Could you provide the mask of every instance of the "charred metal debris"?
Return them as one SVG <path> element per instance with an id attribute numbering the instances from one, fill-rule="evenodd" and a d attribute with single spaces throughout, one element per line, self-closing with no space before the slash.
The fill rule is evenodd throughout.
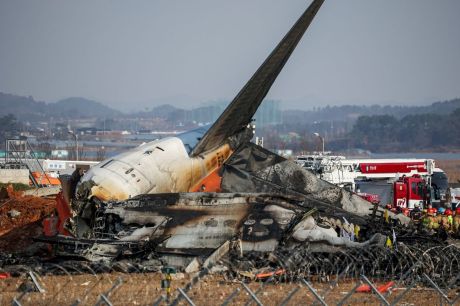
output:
<path id="1" fill-rule="evenodd" d="M 315 277 L 321 280 L 337 275 L 355 277 L 364 272 L 369 276 L 385 279 L 403 278 L 410 274 L 408 282 L 418 275 L 426 274 L 440 284 L 455 283 L 460 272 L 460 250 L 444 241 L 437 235 L 430 235 L 417 226 L 404 226 L 396 219 L 389 219 L 389 223 L 375 206 L 365 218 L 339 209 L 333 210 L 330 203 L 308 200 L 301 196 L 260 193 L 177 193 L 145 195 L 121 202 L 94 202 L 89 215 L 82 213 L 74 218 L 74 237 L 60 236 L 37 239 L 52 245 L 57 257 L 50 260 L 31 257 L 0 256 L 0 266 L 2 270 L 16 272 L 32 268 L 41 273 L 61 274 L 63 270 L 78 273 L 115 271 L 132 272 L 159 271 L 161 267 L 173 265 L 186 272 L 195 272 L 203 268 L 223 272 L 230 280 L 264 279 L 268 276 L 281 281 Z M 392 245 L 386 244 L 389 238 Z"/>
<path id="2" fill-rule="evenodd" d="M 368 217 L 349 216 L 353 223 L 342 217 L 331 215 L 329 205 L 306 201 L 303 197 L 257 193 L 179 193 L 169 194 L 143 195 L 126 201 L 95 204 L 93 219 L 75 222 L 85 222 L 83 229 L 77 227 L 76 237 L 65 237 L 61 236 L 38 239 L 42 242 L 51 243 L 59 256 L 56 260 L 62 264 L 78 267 L 75 271 L 86 271 L 85 266 L 104 271 L 104 266 L 127 272 L 146 271 L 158 271 L 163 266 L 175 266 L 186 272 L 196 272 L 203 268 L 223 272 L 231 279 L 256 279 L 261 275 L 275 275 L 280 281 L 315 276 L 319 279 L 340 273 L 354 278 L 365 271 L 367 275 L 384 279 L 401 277 L 410 272 L 413 277 L 425 273 L 440 282 L 457 282 L 456 276 L 460 273 L 460 251 L 456 246 L 448 244 L 438 236 L 430 236 L 417 226 L 404 226 L 396 219 L 386 222 L 384 216 L 375 209 L 369 211 Z M 38 265 L 43 272 L 60 273 L 53 263 L 29 260 L 29 264 Z M 3 268 L 20 263 L 19 259 L 3 258 Z"/>
<path id="3" fill-rule="evenodd" d="M 224 272 L 231 278 L 256 278 L 267 273 L 286 279 L 316 275 L 320 278 L 339 273 L 353 277 L 362 272 L 369 276 L 383 278 L 404 276 L 410 270 L 412 275 L 426 274 L 435 279 L 453 280 L 460 272 L 460 249 L 446 241 L 447 235 L 441 231 L 429 232 L 420 225 L 410 223 L 407 218 L 394 215 L 340 188 L 318 179 L 312 174 L 294 163 L 255 145 L 249 144 L 236 151 L 221 170 L 223 193 L 173 193 L 141 195 L 124 201 L 71 200 L 73 215 L 67 227 L 72 236 L 41 237 L 37 240 L 51 245 L 56 256 L 51 263 L 33 259 L 3 256 L 0 260 L 0 267 L 16 266 L 24 262 L 55 272 L 54 264 L 95 267 L 117 267 L 128 272 L 143 271 L 156 271 L 165 266 L 174 266 L 186 272 L 198 271 L 203 268 Z"/>

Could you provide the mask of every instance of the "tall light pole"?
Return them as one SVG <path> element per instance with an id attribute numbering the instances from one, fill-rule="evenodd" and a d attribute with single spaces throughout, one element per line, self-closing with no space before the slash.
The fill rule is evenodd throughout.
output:
<path id="1" fill-rule="evenodd" d="M 316 132 L 312 134 L 317 137 L 321 140 L 322 144 L 322 153 L 324 156 L 325 148 L 325 144 L 324 139 L 321 135 L 320 137 L 320 134 Z"/>
<path id="2" fill-rule="evenodd" d="M 74 137 L 75 143 L 76 159 L 78 161 L 79 161 L 79 157 L 78 144 L 78 136 L 72 131 L 68 131 L 68 133 L 72 135 Z"/>

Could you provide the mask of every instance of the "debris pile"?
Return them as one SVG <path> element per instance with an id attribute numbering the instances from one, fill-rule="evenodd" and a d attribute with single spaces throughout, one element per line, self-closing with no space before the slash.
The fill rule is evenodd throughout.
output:
<path id="1" fill-rule="evenodd" d="M 367 276 L 387 280 L 399 279 L 410 273 L 412 279 L 426 274 L 439 283 L 457 282 L 456 276 L 460 273 L 460 249 L 443 241 L 438 235 L 431 235 L 421 226 L 403 226 L 396 219 L 389 223 L 383 216 L 371 211 L 367 225 L 362 223 L 360 231 L 345 219 L 333 218 L 330 213 L 313 208 L 300 197 L 251 193 L 188 193 L 145 195 L 117 203 L 99 203 L 94 215 L 96 219 L 79 237 L 42 237 L 40 241 L 56 244 L 59 255 L 80 256 L 84 261 L 68 261 L 60 263 L 70 267 L 91 266 L 98 270 L 113 269 L 126 272 L 149 271 L 158 271 L 165 266 L 173 265 L 186 272 L 195 272 L 208 267 L 214 272 L 225 272 L 229 279 L 260 279 L 273 276 L 283 280 L 295 280 L 315 277 L 319 279 L 333 275 L 354 278 L 365 272 Z M 26 258 L 15 262 L 29 265 L 46 273 L 60 273 L 54 266 L 39 259 Z M 0 259 L 0 266 L 14 262 L 12 258 Z"/>
<path id="2" fill-rule="evenodd" d="M 8 190 L 3 191 L 4 196 L 0 203 L 0 251 L 5 252 L 22 251 L 32 243 L 32 238 L 42 235 L 41 221 L 44 217 L 48 216 L 54 212 L 55 208 L 55 200 L 51 199 L 29 196 L 23 196 L 21 192 L 16 192 L 11 188 L 7 188 Z"/>

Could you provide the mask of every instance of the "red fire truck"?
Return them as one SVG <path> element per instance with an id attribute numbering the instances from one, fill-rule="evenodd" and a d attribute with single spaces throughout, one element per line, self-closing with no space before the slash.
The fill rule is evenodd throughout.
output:
<path id="1" fill-rule="evenodd" d="M 414 175 L 411 177 L 402 177 L 399 181 L 394 182 L 393 187 L 393 203 L 392 203 L 394 207 L 405 208 L 413 209 L 417 203 L 421 207 L 425 207 L 429 203 L 430 199 L 430 190 L 429 186 L 425 180 L 419 175 Z"/>
<path id="2" fill-rule="evenodd" d="M 317 155 L 297 157 L 297 163 L 314 172 L 321 178 L 329 182 L 351 190 L 372 203 L 380 202 L 380 205 L 390 204 L 395 207 L 407 208 L 412 209 L 416 203 L 424 205 L 430 203 L 435 207 L 443 200 L 447 186 L 447 177 L 441 169 L 435 167 L 435 162 L 431 159 L 350 159 L 341 156 Z"/>

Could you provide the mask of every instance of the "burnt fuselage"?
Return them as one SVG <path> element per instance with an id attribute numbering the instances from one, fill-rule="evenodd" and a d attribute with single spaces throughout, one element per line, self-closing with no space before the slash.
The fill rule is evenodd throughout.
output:
<path id="1" fill-rule="evenodd" d="M 243 251 L 273 251 L 278 244 L 282 235 L 289 225 L 300 212 L 305 212 L 305 209 L 297 205 L 298 200 L 273 195 L 263 194 L 205 193 L 174 193 L 166 194 L 145 195 L 125 201 L 103 204 L 95 214 L 98 219 L 94 223 L 93 233 L 97 239 L 99 233 L 103 233 L 104 238 L 110 235 L 115 239 L 123 241 L 159 241 L 156 251 L 173 252 L 185 251 L 193 253 L 205 250 L 214 250 L 226 241 L 239 238 L 243 241 Z"/>
<path id="2" fill-rule="evenodd" d="M 210 151 L 195 157 L 190 157 L 182 140 L 177 137 L 171 137 L 144 144 L 129 151 L 104 161 L 90 169 L 82 178 L 77 188 L 77 198 L 81 200 L 90 199 L 94 197 L 101 201 L 122 201 L 143 194 L 175 192 L 187 192 L 195 187 L 205 177 L 224 163 L 230 155 L 232 151 L 229 144 L 224 144 Z"/>

